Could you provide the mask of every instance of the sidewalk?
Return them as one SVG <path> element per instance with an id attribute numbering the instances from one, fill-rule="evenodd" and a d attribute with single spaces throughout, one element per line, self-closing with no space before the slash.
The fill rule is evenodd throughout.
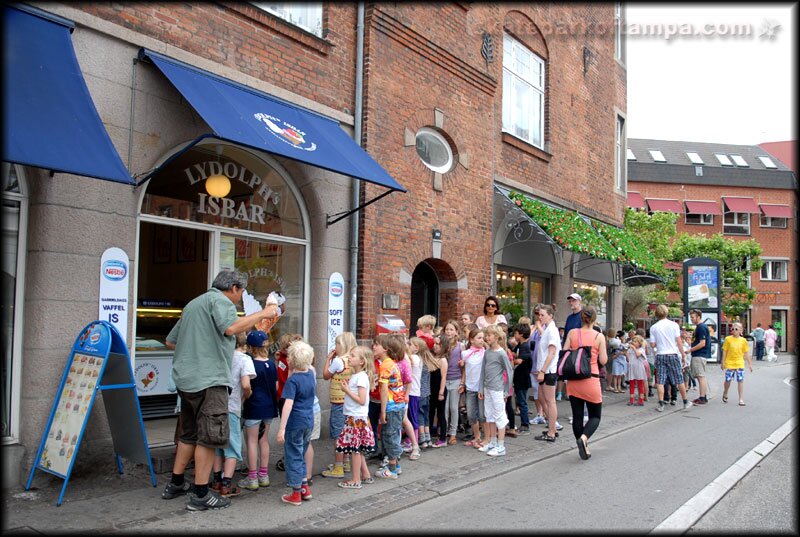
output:
<path id="1" fill-rule="evenodd" d="M 544 427 L 531 425 L 531 435 L 507 439 L 508 456 L 491 458 L 459 441 L 458 445 L 424 450 L 418 462 L 402 458 L 402 475 L 396 480 L 376 479 L 376 483 L 357 490 L 343 490 L 336 485 L 339 480 L 322 478 L 319 474 L 333 459 L 333 442 L 326 440 L 315 441 L 313 499 L 298 507 L 282 503 L 279 498 L 289 490 L 285 485 L 285 473 L 276 470 L 274 464 L 283 452 L 277 444 L 272 444 L 270 468 L 271 487 L 253 492 L 247 491 L 232 500 L 231 508 L 214 512 L 191 513 L 185 510 L 186 497 L 163 501 L 160 494 L 170 476 L 169 472 L 157 475 L 157 488 L 150 485 L 149 471 L 143 466 L 126 464 L 124 475 L 113 472 L 71 478 L 61 508 L 55 505 L 63 481 L 37 471 L 31 492 L 21 489 L 4 491 L 4 511 L 3 532 L 28 533 L 61 533 L 65 532 L 98 533 L 156 531 L 172 532 L 179 528 L 186 531 L 240 530 L 251 528 L 247 515 L 255 509 L 269 514 L 266 525 L 259 521 L 258 530 L 278 533 L 302 530 L 333 532 L 349 528 L 357 521 L 362 523 L 474 484 L 545 460 L 570 450 L 579 457 L 569 424 L 570 410 L 568 401 L 558 402 L 560 421 L 565 428 L 555 444 L 533 440 Z M 603 419 L 593 441 L 681 412 L 679 404 L 662 413 L 653 412 L 656 402 L 653 397 L 642 407 L 626 407 L 628 395 L 604 392 Z M 790 355 L 782 355 L 778 363 L 756 362 L 755 367 L 774 367 L 795 359 Z M 696 396 L 696 391 L 689 391 L 690 400 Z M 376 465 L 370 462 L 370 471 L 374 473 Z"/>

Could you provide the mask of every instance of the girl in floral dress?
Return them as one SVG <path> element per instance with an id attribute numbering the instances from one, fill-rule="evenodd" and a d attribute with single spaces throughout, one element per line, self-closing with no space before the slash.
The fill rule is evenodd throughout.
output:
<path id="1" fill-rule="evenodd" d="M 353 372 L 349 381 L 340 381 L 345 395 L 344 408 L 345 424 L 336 442 L 336 452 L 351 454 L 352 479 L 348 481 L 340 481 L 337 486 L 348 489 L 360 489 L 363 483 L 370 484 L 374 482 L 370 475 L 364 454 L 375 450 L 375 440 L 368 416 L 369 408 L 369 400 L 368 393 L 373 388 L 375 380 L 374 361 L 373 353 L 368 347 L 358 346 L 351 350 L 348 356 L 349 364 Z"/>

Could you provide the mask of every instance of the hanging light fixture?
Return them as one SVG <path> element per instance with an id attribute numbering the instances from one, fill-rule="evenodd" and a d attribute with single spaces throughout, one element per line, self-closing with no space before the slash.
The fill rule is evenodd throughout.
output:
<path id="1" fill-rule="evenodd" d="M 223 198 L 229 194 L 231 189 L 231 184 L 229 178 L 222 174 L 213 174 L 206 179 L 205 187 L 208 194 L 211 196 L 219 198 Z M 219 163 L 222 152 L 222 145 L 216 145 L 217 162 Z"/>

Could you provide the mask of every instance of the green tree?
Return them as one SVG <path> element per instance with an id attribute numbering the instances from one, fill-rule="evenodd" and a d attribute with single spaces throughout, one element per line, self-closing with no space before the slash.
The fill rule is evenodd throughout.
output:
<path id="1" fill-rule="evenodd" d="M 759 243 L 753 239 L 739 240 L 724 237 L 720 232 L 708 238 L 704 235 L 691 235 L 683 233 L 676 237 L 672 244 L 671 261 L 680 262 L 687 258 L 700 257 L 709 257 L 720 262 L 722 286 L 721 306 L 725 315 L 730 318 L 738 318 L 749 308 L 755 297 L 755 291 L 748 285 L 748 276 L 753 272 L 760 271 L 764 263 L 760 257 L 762 249 Z"/>

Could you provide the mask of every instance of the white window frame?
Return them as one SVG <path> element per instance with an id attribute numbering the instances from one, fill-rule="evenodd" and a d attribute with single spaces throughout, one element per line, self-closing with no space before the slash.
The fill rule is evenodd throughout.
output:
<path id="1" fill-rule="evenodd" d="M 722 166 L 728 166 L 732 167 L 734 165 L 733 164 L 725 153 L 715 153 L 714 155 Z"/>
<path id="2" fill-rule="evenodd" d="M 687 151 L 686 154 L 692 164 L 699 165 L 703 165 L 704 163 L 703 159 L 700 156 L 698 152 L 692 151 Z"/>
<path id="3" fill-rule="evenodd" d="M 741 155 L 735 154 L 729 154 L 730 159 L 732 160 L 735 166 L 740 167 L 749 167 L 749 164 L 744 159 Z"/>
<path id="4" fill-rule="evenodd" d="M 25 281 L 27 254 L 27 240 L 29 205 L 28 189 L 26 175 L 22 166 L 2 162 L 3 173 L 7 173 L 6 166 L 14 166 L 19 186 L 19 193 L 9 192 L 2 192 L 2 198 L 18 201 L 20 206 L 18 229 L 15 288 L 15 299 L 13 325 L 14 329 L 12 341 L 6 351 L 11 353 L 11 365 L 9 386 L 10 424 L 5 436 L 2 436 L 2 445 L 17 444 L 20 438 L 20 412 L 22 372 L 24 359 L 23 351 L 25 289 Z"/>
<path id="5" fill-rule="evenodd" d="M 710 214 L 693 214 L 685 213 L 685 218 L 684 223 L 688 225 L 713 225 L 714 221 L 714 215 Z M 689 217 L 697 217 L 697 221 L 689 221 Z"/>
<path id="6" fill-rule="evenodd" d="M 779 168 L 777 166 L 771 158 L 767 156 L 757 156 L 757 157 L 764 167 L 768 169 L 775 169 Z"/>
<path id="7" fill-rule="evenodd" d="M 763 228 L 786 229 L 788 226 L 788 219 L 784 217 L 771 217 L 764 215 L 760 215 L 760 227 Z M 782 225 L 778 224 L 782 223 Z"/>
<path id="8" fill-rule="evenodd" d="M 761 281 L 784 282 L 788 282 L 789 280 L 788 276 L 789 260 L 784 258 L 761 258 L 764 263 L 760 273 L 760 277 Z M 780 264 L 782 267 L 782 278 L 773 278 L 773 265 Z M 767 277 L 764 276 L 766 272 Z"/>
<path id="9" fill-rule="evenodd" d="M 444 174 L 452 170 L 454 163 L 454 156 L 452 148 L 447 139 L 439 132 L 435 129 L 428 127 L 422 127 L 417 132 L 415 136 L 415 144 L 421 135 L 426 135 L 430 136 L 445 147 L 448 161 L 443 166 L 436 166 L 430 163 L 426 162 L 418 152 L 417 153 L 420 160 L 427 168 L 437 173 Z"/>
<path id="10" fill-rule="evenodd" d="M 322 2 L 282 2 L 278 3 L 264 2 L 250 2 L 250 4 L 316 36 L 322 38 L 323 5 Z M 300 22 L 304 15 L 308 15 L 308 19 L 312 21 L 304 23 Z M 308 13 L 303 13 L 306 9 Z"/>
<path id="11" fill-rule="evenodd" d="M 654 162 L 661 162 L 663 163 L 668 162 L 667 161 L 663 154 L 660 150 L 654 149 L 647 150 L 650 154 Z"/>
<path id="12" fill-rule="evenodd" d="M 723 219 L 723 235 L 751 235 L 751 219 L 749 213 L 741 213 L 729 211 L 725 211 Z M 746 228 L 746 232 L 742 233 L 730 231 L 730 228 Z M 733 215 L 734 222 L 726 222 L 726 217 L 729 215 Z"/>
<path id="13" fill-rule="evenodd" d="M 626 65 L 627 50 L 626 36 L 624 31 L 625 19 L 625 14 L 624 7 L 621 2 L 615 2 L 615 29 L 614 27 L 615 33 L 615 53 L 614 51 L 615 58 L 621 65 Z"/>
<path id="14" fill-rule="evenodd" d="M 509 134 L 543 150 L 545 149 L 545 119 L 544 115 L 546 94 L 545 88 L 546 84 L 546 64 L 545 60 L 505 32 L 503 41 L 504 53 L 503 69 L 504 79 L 506 73 L 515 80 L 519 81 L 528 86 L 539 96 L 539 118 L 538 125 L 534 125 L 532 120 L 529 131 L 529 139 L 521 136 L 513 131 L 514 126 L 506 124 L 506 118 L 515 116 L 517 111 L 508 109 L 516 100 L 508 98 L 513 90 L 513 85 L 503 85 L 502 110 L 502 130 Z M 519 51 L 530 55 L 530 60 L 539 65 L 541 76 L 538 82 L 525 75 L 516 73 L 513 68 L 514 59 Z M 505 58 L 508 51 L 506 47 L 510 47 L 511 65 L 506 65 Z M 540 144 L 534 141 L 537 137 L 535 133 L 539 133 Z"/>
<path id="15" fill-rule="evenodd" d="M 615 132 L 615 186 L 617 190 L 623 193 L 627 193 L 627 162 L 626 139 L 626 118 L 618 112 L 615 115 L 616 119 Z"/>
<path id="16" fill-rule="evenodd" d="M 632 150 L 633 149 L 627 148 L 626 150 L 626 154 L 627 160 L 631 160 L 635 161 L 638 159 L 637 158 Z"/>

